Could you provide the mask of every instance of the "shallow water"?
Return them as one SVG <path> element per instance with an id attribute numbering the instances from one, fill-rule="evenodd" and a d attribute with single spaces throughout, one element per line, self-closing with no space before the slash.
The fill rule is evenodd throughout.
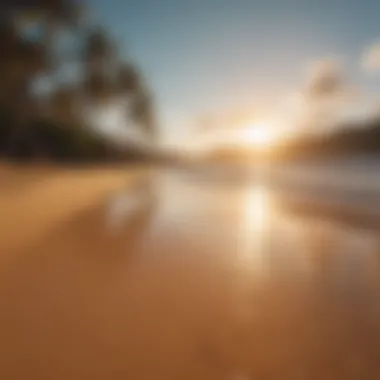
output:
<path id="1" fill-rule="evenodd" d="M 9 379 L 269 379 L 373 379 L 380 376 L 380 239 L 378 217 L 362 208 L 345 203 L 314 201 L 308 191 L 250 180 L 244 182 L 212 180 L 212 176 L 164 171 L 141 177 L 140 182 L 65 220 L 8 264 L 0 280 L 0 378 Z"/>

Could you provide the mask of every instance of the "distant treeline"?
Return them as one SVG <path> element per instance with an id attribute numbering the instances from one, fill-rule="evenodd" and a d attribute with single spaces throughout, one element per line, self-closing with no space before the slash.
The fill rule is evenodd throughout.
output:
<path id="1" fill-rule="evenodd" d="M 340 126 L 336 131 L 329 134 L 304 138 L 300 138 L 281 146 L 277 148 L 274 157 L 281 159 L 288 159 L 321 158 L 336 157 L 348 155 L 380 154 L 380 119 L 376 119 L 364 124 L 352 123 Z"/>
<path id="2" fill-rule="evenodd" d="M 152 97 L 136 65 L 129 61 L 125 61 L 119 54 L 120 50 L 108 31 L 101 26 L 92 22 L 90 10 L 75 0 L 2 0 L 0 7 L 0 156 L 10 159 L 45 159 L 55 161 L 129 160 L 138 158 L 142 155 L 137 148 L 127 147 L 122 148 L 111 141 L 105 141 L 92 131 L 88 115 L 93 111 L 117 103 L 125 116 L 125 128 L 138 127 L 149 141 L 154 141 L 156 129 L 155 116 Z"/>
<path id="3" fill-rule="evenodd" d="M 263 159 L 272 161 L 301 160 L 315 160 L 329 158 L 335 158 L 353 155 L 363 155 L 380 154 L 380 118 L 365 123 L 352 123 L 339 126 L 335 131 L 328 134 L 320 135 L 315 134 L 307 137 L 300 137 L 285 141 L 272 148 L 264 151 L 257 151 L 253 148 L 249 149 L 242 149 L 238 147 L 230 147 L 226 146 L 215 149 L 204 156 L 206 161 L 215 161 L 230 162 L 228 161 L 246 162 L 252 159 L 257 160 Z"/>

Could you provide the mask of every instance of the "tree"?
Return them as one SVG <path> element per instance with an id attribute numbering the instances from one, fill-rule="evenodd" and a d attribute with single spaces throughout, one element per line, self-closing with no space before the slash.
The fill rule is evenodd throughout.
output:
<path id="1" fill-rule="evenodd" d="M 132 104 L 131 111 L 131 116 L 134 121 L 149 135 L 153 137 L 155 136 L 155 130 L 156 128 L 154 116 L 153 103 L 151 97 L 145 92 L 141 90 L 136 96 Z"/>
<path id="2" fill-rule="evenodd" d="M 84 7 L 77 5 L 73 0 L 4 0 L 0 6 L 1 15 L 0 22 L 0 107 L 2 115 L 7 115 L 7 123 L 3 122 L 2 128 L 8 130 L 0 134 L 7 140 L 6 145 L 10 154 L 24 140 L 29 138 L 37 121 L 47 116 L 51 123 L 65 124 L 73 128 L 82 128 L 87 122 L 82 108 L 103 106 L 110 102 L 123 102 L 132 118 L 148 136 L 153 136 L 155 127 L 152 100 L 147 95 L 146 87 L 137 68 L 129 62 L 123 62 L 118 55 L 117 47 L 109 33 L 98 25 L 86 25 L 83 21 Z M 68 33 L 75 33 L 77 43 L 73 44 L 72 51 L 63 54 L 59 49 L 60 35 Z M 62 82 L 62 67 L 67 63 L 76 65 L 79 76 L 73 83 Z M 51 87 L 43 102 L 33 89 L 36 79 L 44 77 Z M 38 26 L 41 33 L 31 39 L 28 35 L 30 25 Z"/>

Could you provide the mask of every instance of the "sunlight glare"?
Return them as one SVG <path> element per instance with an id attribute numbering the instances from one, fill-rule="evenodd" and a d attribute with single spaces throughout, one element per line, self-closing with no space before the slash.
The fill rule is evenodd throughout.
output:
<path id="1" fill-rule="evenodd" d="M 266 220 L 268 212 L 268 198 L 265 188 L 258 187 L 247 192 L 245 203 L 245 214 L 244 216 L 245 222 L 249 230 L 261 234 L 265 230 L 266 224 Z"/>
<path id="2" fill-rule="evenodd" d="M 243 130 L 242 137 L 243 143 L 248 145 L 252 145 L 259 148 L 265 148 L 269 146 L 273 143 L 274 139 L 273 133 L 268 125 L 264 124 L 255 124 Z"/>
<path id="3" fill-rule="evenodd" d="M 264 257 L 266 246 L 267 234 L 270 212 L 270 207 L 268 195 L 266 189 L 260 187 L 256 187 L 248 190 L 243 198 L 243 204 L 242 202 L 243 212 L 242 218 L 243 224 L 240 252 L 242 252 L 245 262 L 249 262 L 250 271 L 254 271 L 262 275 L 264 270 Z"/>

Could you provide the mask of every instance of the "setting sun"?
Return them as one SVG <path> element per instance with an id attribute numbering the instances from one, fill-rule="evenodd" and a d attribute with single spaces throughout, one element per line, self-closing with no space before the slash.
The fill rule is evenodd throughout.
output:
<path id="1" fill-rule="evenodd" d="M 252 145 L 258 148 L 265 148 L 270 146 L 274 141 L 274 137 L 273 133 L 268 125 L 264 124 L 254 124 L 249 127 L 244 129 L 241 136 L 243 144 L 248 145 Z"/>

